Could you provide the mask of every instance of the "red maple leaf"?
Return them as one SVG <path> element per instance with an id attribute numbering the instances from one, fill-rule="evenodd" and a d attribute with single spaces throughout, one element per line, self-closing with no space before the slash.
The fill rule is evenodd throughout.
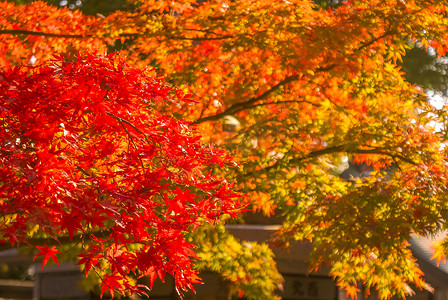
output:
<path id="1" fill-rule="evenodd" d="M 102 298 L 105 291 L 108 290 L 111 295 L 112 299 L 113 298 L 115 294 L 115 290 L 122 292 L 120 281 L 123 280 L 123 277 L 115 275 L 112 275 L 106 274 L 103 279 L 102 284 L 102 290 L 100 298 Z"/>
<path id="2" fill-rule="evenodd" d="M 59 253 L 60 251 L 56 249 L 56 246 L 52 246 L 51 248 L 45 244 L 45 246 L 37 246 L 35 247 L 41 251 L 33 258 L 33 262 L 37 257 L 42 256 L 44 256 L 42 267 L 42 270 L 44 270 L 44 268 L 50 257 L 59 267 L 58 259 L 57 261 L 56 253 Z"/>

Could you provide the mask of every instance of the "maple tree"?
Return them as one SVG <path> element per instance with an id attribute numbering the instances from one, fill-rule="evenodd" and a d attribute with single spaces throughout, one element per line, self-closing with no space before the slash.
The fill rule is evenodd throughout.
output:
<path id="1" fill-rule="evenodd" d="M 352 296 L 356 295 L 358 282 L 362 283 L 366 293 L 373 289 L 382 297 L 406 294 L 411 284 L 424 289 L 423 275 L 407 246 L 412 234 L 427 236 L 446 229 L 447 210 L 446 129 L 446 109 L 433 107 L 421 89 L 409 83 L 398 65 L 406 51 L 417 44 L 443 57 L 447 49 L 447 8 L 443 0 L 398 0 L 340 1 L 337 6 L 318 5 L 308 0 L 270 1 L 251 1 L 247 0 L 198 2 L 191 0 L 167 1 L 147 1 L 129 0 L 129 10 L 117 11 L 107 16 L 86 16 L 77 11 L 54 8 L 40 1 L 23 6 L 0 1 L 0 8 L 5 12 L 0 18 L 0 65 L 7 66 L 45 61 L 56 53 L 116 49 L 134 66 L 153 66 L 172 84 L 190 93 L 195 105 L 177 102 L 160 107 L 161 111 L 181 117 L 197 126 L 205 141 L 218 144 L 230 151 L 240 165 L 237 169 L 222 168 L 223 174 L 235 180 L 237 189 L 245 194 L 253 209 L 282 216 L 283 225 L 271 244 L 282 245 L 293 239 L 312 241 L 311 269 L 329 263 L 332 277 Z M 346 159 L 364 166 L 362 177 L 344 179 L 340 177 Z M 219 250 L 211 232 L 207 236 L 211 246 L 201 254 L 209 268 L 217 262 L 207 252 Z M 271 298 L 275 289 L 270 280 L 279 279 L 273 270 L 266 278 L 264 294 Z M 448 249 L 448 242 L 436 244 L 435 256 L 442 260 Z M 237 268 L 226 277 L 236 284 L 245 282 Z M 233 120 L 232 132 L 226 129 L 228 119 Z M 246 296 L 261 299 L 248 288 Z"/>
<path id="2" fill-rule="evenodd" d="M 172 89 L 161 80 L 150 76 L 149 72 L 130 67 L 117 57 L 111 56 L 104 58 L 88 54 L 68 63 L 64 58 L 31 68 L 14 68 L 0 72 L 1 141 L 0 180 L 1 242 L 17 246 L 24 244 L 34 246 L 40 251 L 35 258 L 43 256 L 43 268 L 50 259 L 58 263 L 59 243 L 70 243 L 70 255 L 76 255 L 87 273 L 94 271 L 102 277 L 102 294 L 107 290 L 114 296 L 115 291 L 128 292 L 141 291 L 141 287 L 133 282 L 132 276 L 150 276 L 152 282 L 168 273 L 174 277 L 179 291 L 192 289 L 192 283 L 200 281 L 191 266 L 194 258 L 193 245 L 186 240 L 186 233 L 206 223 L 215 223 L 224 214 L 235 216 L 239 208 L 238 195 L 231 191 L 230 184 L 212 174 L 215 167 L 221 167 L 230 160 L 222 151 L 199 143 L 199 137 L 185 124 L 157 111 L 168 101 L 189 101 L 178 91 Z"/>

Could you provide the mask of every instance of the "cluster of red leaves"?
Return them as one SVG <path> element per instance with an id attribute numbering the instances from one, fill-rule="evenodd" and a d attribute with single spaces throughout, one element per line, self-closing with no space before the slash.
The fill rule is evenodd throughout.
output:
<path id="1" fill-rule="evenodd" d="M 85 265 L 85 272 L 107 270 L 103 278 L 103 291 L 136 292 L 140 287 L 132 285 L 127 275 L 150 276 L 152 284 L 156 277 L 163 278 L 167 272 L 174 277 L 179 290 L 193 289 L 191 284 L 198 281 L 195 271 L 191 269 L 191 258 L 195 257 L 193 246 L 185 240 L 185 233 L 206 222 L 214 222 L 223 214 L 235 215 L 240 207 L 237 195 L 232 193 L 230 184 L 212 175 L 213 167 L 221 167 L 230 160 L 223 152 L 203 145 L 188 125 L 160 113 L 157 109 L 167 101 L 183 101 L 182 96 L 164 84 L 162 80 L 152 78 L 146 71 L 130 67 L 116 56 L 103 57 L 84 55 L 71 62 L 61 59 L 32 68 L 15 68 L 0 72 L 0 210 L 1 216 L 0 241 L 16 245 L 27 243 L 36 246 L 30 229 L 38 227 L 37 237 L 48 237 L 61 242 L 63 236 L 69 236 L 69 241 L 82 245 L 79 263 Z M 45 263 L 51 258 L 56 261 L 57 247 L 38 245 Z"/>

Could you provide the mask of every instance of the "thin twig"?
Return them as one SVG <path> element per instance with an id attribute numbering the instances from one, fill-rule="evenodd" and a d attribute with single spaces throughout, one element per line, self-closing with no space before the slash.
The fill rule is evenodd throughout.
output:
<path id="1" fill-rule="evenodd" d="M 121 122 L 126 124 L 133 128 L 133 129 L 144 136 L 145 140 L 149 143 L 149 140 L 147 139 L 147 135 L 130 122 L 109 112 L 106 112 L 106 116 L 107 115 L 114 118 L 120 122 L 121 124 Z"/>
<path id="2" fill-rule="evenodd" d="M 116 119 L 120 124 L 126 132 L 132 143 L 135 149 L 137 150 L 138 148 L 132 136 L 124 124 L 125 123 L 129 125 L 135 129 L 138 132 L 144 135 L 146 140 L 146 137 L 144 133 L 138 129 L 131 123 L 123 119 L 108 112 L 106 112 L 106 114 Z M 143 170 L 145 170 L 145 168 L 142 160 L 139 156 L 138 158 L 139 160 Z"/>
<path id="3" fill-rule="evenodd" d="M 264 106 L 274 104 L 272 105 L 277 105 L 291 103 L 307 103 L 313 106 L 317 107 L 321 107 L 321 105 L 310 101 L 304 100 L 288 100 L 286 101 L 267 102 L 266 102 L 254 104 L 246 108 L 248 109 L 260 106 Z"/>
<path id="4" fill-rule="evenodd" d="M 85 175 L 89 177 L 92 177 L 86 170 L 81 167 L 77 165 L 76 164 L 76 169 L 77 169 L 83 173 Z"/>

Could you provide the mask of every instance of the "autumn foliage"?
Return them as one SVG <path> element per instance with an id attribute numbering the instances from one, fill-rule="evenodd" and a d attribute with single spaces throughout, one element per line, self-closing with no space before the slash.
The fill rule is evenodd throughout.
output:
<path id="1" fill-rule="evenodd" d="M 115 12 L 107 16 L 86 16 L 77 11 L 53 7 L 38 1 L 23 6 L 0 1 L 0 64 L 3 68 L 2 84 L 2 177 L 3 209 L 6 215 L 2 238 L 13 243 L 31 241 L 34 225 L 39 225 L 46 236 L 58 238 L 61 232 L 90 246 L 80 256 L 87 269 L 97 267 L 102 259 L 110 266 L 106 288 L 128 289 L 125 276 L 139 265 L 145 273 L 163 276 L 165 271 L 175 275 L 181 290 L 196 279 L 190 269 L 191 246 L 183 238 L 182 231 L 216 219 L 222 213 L 233 214 L 237 206 L 227 185 L 214 179 L 213 175 L 235 181 L 234 189 L 248 198 L 254 212 L 281 216 L 282 226 L 270 245 L 287 245 L 291 239 L 312 241 L 313 248 L 309 262 L 312 270 L 329 264 L 331 277 L 351 296 L 356 296 L 360 281 L 366 294 L 373 290 L 382 298 L 407 295 L 410 284 L 425 289 L 424 277 L 407 245 L 413 235 L 429 236 L 447 229 L 447 107 L 434 107 L 420 87 L 408 83 L 398 64 L 411 47 L 420 47 L 441 56 L 446 55 L 448 35 L 446 0 L 363 0 L 339 1 L 333 8 L 308 0 L 268 1 L 249 0 L 175 1 L 129 0 L 128 10 Z M 206 235 L 190 239 L 208 246 L 197 250 L 205 265 L 222 273 L 250 299 L 273 299 L 279 276 L 272 264 L 261 264 L 221 227 L 223 239 L 217 239 L 214 231 L 201 228 Z M 188 130 L 192 123 L 203 136 L 202 142 L 218 144 L 232 155 L 239 168 L 212 168 L 226 161 L 221 151 L 200 145 L 199 138 Z M 191 94 L 189 99 L 137 70 L 150 66 L 171 85 Z M 217 254 L 221 249 L 240 254 L 241 261 L 252 267 L 222 263 Z M 79 51 L 104 54 L 107 49 L 119 51 L 131 68 L 117 58 L 73 55 Z M 41 255 L 48 260 L 58 255 L 53 245 L 40 243 Z M 358 173 L 341 177 L 348 163 L 362 167 Z M 436 244 L 436 257 L 443 260 L 448 242 Z M 250 286 L 250 279 L 259 274 L 265 274 L 266 281 L 254 280 L 259 287 Z M 58 63 L 47 63 L 55 55 L 65 55 Z M 184 119 L 185 123 L 173 120 L 168 114 Z M 271 255 L 262 244 L 257 250 Z M 174 256 L 185 264 L 173 265 Z M 123 245 L 138 245 L 133 252 Z M 154 258 L 145 264 L 144 254 Z M 224 239 L 232 245 L 219 246 Z"/>
<path id="2" fill-rule="evenodd" d="M 162 80 L 151 77 L 147 72 L 130 67 L 114 55 L 104 58 L 92 55 L 78 57 L 73 63 L 60 59 L 32 68 L 14 68 L 0 73 L 1 143 L 0 183 L 1 241 L 16 246 L 27 244 L 36 246 L 40 251 L 37 256 L 44 256 L 43 266 L 50 259 L 57 262 L 58 242 L 73 243 L 86 272 L 109 270 L 103 277 L 102 291 L 134 292 L 141 289 L 129 282 L 128 275 L 150 276 L 152 282 L 158 277 L 163 279 L 167 272 L 174 277 L 178 289 L 185 290 L 199 280 L 191 266 L 194 257 L 193 245 L 186 241 L 185 234 L 206 223 L 214 223 L 224 214 L 235 216 L 239 204 L 228 183 L 213 176 L 213 167 L 221 167 L 230 160 L 222 151 L 201 144 L 197 135 L 185 124 L 157 111 L 166 102 L 189 101 L 178 91 L 170 88 Z M 44 233 L 52 247 L 36 244 Z"/>

